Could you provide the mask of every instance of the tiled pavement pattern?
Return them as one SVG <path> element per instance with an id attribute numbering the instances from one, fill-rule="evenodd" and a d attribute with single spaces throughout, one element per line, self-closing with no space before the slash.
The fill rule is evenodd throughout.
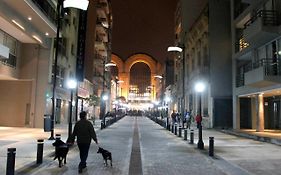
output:
<path id="1" fill-rule="evenodd" d="M 221 133 L 217 131 L 203 129 L 203 137 L 205 145 L 205 150 L 201 151 L 196 149 L 196 145 L 191 145 L 187 142 L 171 133 L 147 118 L 143 117 L 131 117 L 127 116 L 106 129 L 97 132 L 100 144 L 100 146 L 112 152 L 113 156 L 113 167 L 104 167 L 101 155 L 96 153 L 98 147 L 92 143 L 88 161 L 88 168 L 82 174 L 96 175 L 127 175 L 129 171 L 133 140 L 135 119 L 137 119 L 138 133 L 140 146 L 142 165 L 142 171 L 144 175 L 171 175 L 190 174 L 195 175 L 200 174 L 213 175 L 228 174 L 233 175 L 256 174 L 260 175 L 281 174 L 281 166 L 280 168 L 281 155 L 280 146 L 255 141 Z M 79 161 L 78 149 L 75 147 L 70 151 L 67 159 L 68 163 L 62 168 L 58 168 L 58 162 L 53 160 L 49 157 L 44 157 L 43 164 L 36 168 L 24 169 L 27 171 L 17 171 L 22 173 L 17 174 L 45 175 L 78 174 L 77 168 Z M 215 158 L 210 158 L 207 154 L 209 136 L 215 136 Z M 24 145 L 27 151 L 35 146 Z M 195 137 L 194 142 L 197 143 L 197 135 L 198 131 L 195 129 Z M 4 136 L 2 141 L 8 140 Z"/>
<path id="2" fill-rule="evenodd" d="M 202 154 L 201 154 L 186 142 L 172 134 L 173 133 L 166 132 L 159 126 L 155 126 L 151 123 L 152 121 L 146 118 L 140 118 L 138 123 L 139 123 L 141 146 L 142 159 L 143 167 L 143 171 L 145 175 L 184 175 L 188 174 L 193 175 L 218 175 L 225 174 L 218 168 L 217 168 L 209 158 Z"/>
<path id="3" fill-rule="evenodd" d="M 134 118 L 126 117 L 118 122 L 103 130 L 98 132 L 97 133 L 99 144 L 103 148 L 112 152 L 113 167 L 105 167 L 103 164 L 103 159 L 101 154 L 97 154 L 97 146 L 93 141 L 91 145 L 87 162 L 87 168 L 83 170 L 82 174 L 89 175 L 119 175 L 128 174 L 129 164 L 131 153 L 132 140 L 133 130 Z M 73 175 L 78 174 L 78 165 L 80 161 L 78 147 L 74 147 L 69 153 L 67 159 L 67 164 L 60 168 L 58 166 L 58 161 L 50 161 L 42 166 L 41 166 L 29 173 L 30 174 L 35 175 Z"/>
<path id="4" fill-rule="evenodd" d="M 193 174 L 217 174 L 215 175 L 225 174 L 220 169 L 215 166 L 211 160 L 204 155 L 197 152 L 194 148 L 189 146 L 183 141 L 178 139 L 169 133 L 165 131 L 160 127 L 147 118 L 143 117 L 126 117 L 103 131 L 99 132 L 98 136 L 101 146 L 111 151 L 113 156 L 113 167 L 104 167 L 101 155 L 96 154 L 97 147 L 92 143 L 88 161 L 88 166 L 86 170 L 84 170 L 83 174 L 104 175 L 110 174 L 115 175 L 127 175 L 129 172 L 129 166 L 131 154 L 135 120 L 137 120 L 141 152 L 143 174 L 146 175 L 164 175 Z M 77 166 L 79 162 L 78 152 L 77 147 L 70 152 L 68 159 L 68 163 L 62 168 L 58 168 L 57 162 L 49 162 L 47 166 L 42 167 L 37 171 L 31 174 L 45 175 L 64 174 L 77 174 Z"/>
<path id="5" fill-rule="evenodd" d="M 129 171 L 129 175 L 142 175 L 142 164 L 140 148 L 139 130 L 138 127 L 138 117 L 135 117 L 134 128 L 133 138 L 132 149 L 130 161 Z"/>

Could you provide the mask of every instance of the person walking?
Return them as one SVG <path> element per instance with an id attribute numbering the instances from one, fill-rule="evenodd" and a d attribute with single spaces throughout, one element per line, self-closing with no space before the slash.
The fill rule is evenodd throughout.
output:
<path id="1" fill-rule="evenodd" d="M 191 120 L 191 116 L 190 112 L 186 110 L 185 114 L 185 118 L 186 128 L 189 129 L 190 129 Z"/>
<path id="2" fill-rule="evenodd" d="M 176 122 L 176 114 L 174 109 L 171 115 L 172 120 L 172 124 L 173 126 Z"/>
<path id="3" fill-rule="evenodd" d="M 80 162 L 78 167 L 78 171 L 80 174 L 85 167 L 86 169 L 86 163 L 90 146 L 92 138 L 94 140 L 97 145 L 98 143 L 98 142 L 94 128 L 91 122 L 86 119 L 87 114 L 85 111 L 81 111 L 79 115 L 80 116 L 80 120 L 75 124 L 74 129 L 72 134 L 68 140 L 71 144 L 73 144 L 75 140 L 75 137 L 77 137 L 77 144 L 79 149 L 80 155 Z"/>
<path id="4" fill-rule="evenodd" d="M 195 119 L 197 124 L 197 125 L 198 130 L 201 125 L 202 120 L 202 116 L 198 113 Z"/>

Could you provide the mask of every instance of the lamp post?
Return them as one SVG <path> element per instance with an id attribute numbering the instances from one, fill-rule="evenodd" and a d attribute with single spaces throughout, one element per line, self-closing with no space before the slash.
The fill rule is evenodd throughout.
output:
<path id="1" fill-rule="evenodd" d="M 73 93 L 74 89 L 78 88 L 77 87 L 77 81 L 74 79 L 69 79 L 67 82 L 67 87 L 70 89 L 71 93 L 70 91 L 71 96 L 69 104 L 70 105 L 69 112 L 69 119 L 68 134 L 68 139 L 71 136 L 72 132 L 72 109 Z"/>
<path id="2" fill-rule="evenodd" d="M 181 107 L 181 112 L 182 118 L 183 120 L 185 108 L 185 48 L 184 46 L 180 47 L 176 46 L 171 46 L 169 47 L 168 47 L 167 51 L 170 52 L 178 52 L 182 53 L 182 67 L 183 65 L 182 70 L 182 90 Z M 182 120 L 182 126 L 184 126 L 184 121 Z"/>
<path id="3" fill-rule="evenodd" d="M 103 125 L 102 123 L 101 128 L 102 130 L 105 126 L 105 117 L 106 103 L 105 103 L 108 98 L 108 97 L 105 93 L 105 73 L 108 67 L 115 66 L 116 66 L 116 64 L 111 62 L 109 63 L 105 63 L 105 59 L 103 62 L 103 85 L 102 83 L 103 87 L 102 85 L 101 104 L 100 115 L 100 119 L 103 119 Z"/>
<path id="4" fill-rule="evenodd" d="M 202 93 L 204 92 L 205 88 L 205 84 L 202 82 L 197 82 L 195 85 L 195 91 L 200 94 L 199 97 L 199 103 L 197 112 L 200 117 L 202 117 L 201 109 L 202 105 L 201 103 L 202 103 L 201 97 L 202 99 Z M 200 149 L 204 149 L 204 143 L 202 137 L 202 126 L 201 121 L 198 126 L 199 126 L 198 131 L 199 139 L 197 144 L 197 148 Z"/>
<path id="5" fill-rule="evenodd" d="M 83 10 L 87 10 L 88 5 L 89 1 L 87 0 L 82 0 L 77 3 L 77 0 L 58 0 L 57 3 L 57 29 L 55 46 L 56 48 L 55 50 L 54 67 L 53 66 L 54 72 L 53 82 L 52 93 L 52 105 L 51 124 L 51 135 L 49 139 L 50 140 L 54 140 L 54 129 L 55 111 L 55 106 L 56 88 L 57 68 L 58 61 L 58 57 L 59 39 L 59 35 L 61 24 L 61 8 L 63 4 L 64 8 L 71 7 Z"/>
<path id="6" fill-rule="evenodd" d="M 104 93 L 103 92 L 102 99 L 102 103 L 104 103 L 104 109 L 105 107 L 106 102 L 108 99 L 108 95 Z M 105 128 L 105 119 L 106 117 L 104 113 L 105 113 L 104 111 L 103 116 L 103 121 L 101 127 L 101 129 Z"/>

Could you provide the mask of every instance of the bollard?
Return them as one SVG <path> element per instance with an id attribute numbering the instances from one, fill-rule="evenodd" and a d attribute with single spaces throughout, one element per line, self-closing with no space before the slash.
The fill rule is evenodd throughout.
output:
<path id="1" fill-rule="evenodd" d="M 15 171 L 15 162 L 16 148 L 8 148 L 7 151 L 7 160 L 6 171 L 6 175 L 14 175 Z"/>
<path id="2" fill-rule="evenodd" d="M 44 139 L 38 139 L 37 142 L 37 159 L 36 163 L 39 164 L 41 164 L 43 159 L 43 151 L 44 143 Z"/>
<path id="3" fill-rule="evenodd" d="M 184 140 L 187 140 L 187 129 L 184 129 Z"/>
<path id="4" fill-rule="evenodd" d="M 171 126 L 172 125 L 168 124 L 168 130 L 171 131 Z"/>
<path id="5" fill-rule="evenodd" d="M 174 133 L 174 125 L 172 125 L 171 132 Z"/>
<path id="6" fill-rule="evenodd" d="M 174 134 L 177 135 L 177 124 L 175 124 Z"/>
<path id="7" fill-rule="evenodd" d="M 209 137 L 209 156 L 214 156 L 214 137 Z"/>
<path id="8" fill-rule="evenodd" d="M 182 137 L 182 127 L 179 127 L 179 132 L 178 136 L 181 137 Z"/>
<path id="9" fill-rule="evenodd" d="M 55 139 L 57 140 L 61 140 L 61 134 L 55 134 Z"/>
<path id="10" fill-rule="evenodd" d="M 190 144 L 193 144 L 194 142 L 194 132 L 195 131 L 191 130 L 190 135 Z"/>

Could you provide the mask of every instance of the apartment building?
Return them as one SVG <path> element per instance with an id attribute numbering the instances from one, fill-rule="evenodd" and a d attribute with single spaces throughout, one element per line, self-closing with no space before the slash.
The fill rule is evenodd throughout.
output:
<path id="1" fill-rule="evenodd" d="M 52 113 L 52 102 L 54 79 L 54 71 L 56 68 L 56 79 L 55 98 L 54 119 L 55 123 L 64 123 L 68 122 L 70 102 L 70 91 L 66 84 L 68 79 L 76 77 L 77 45 L 77 36 L 79 24 L 79 10 L 74 8 L 61 8 L 60 29 L 60 34 L 57 42 L 56 38 L 58 22 L 57 19 L 57 1 L 49 0 L 44 1 L 38 0 L 27 0 L 23 1 L 13 0 L 4 0 L 0 2 L 0 19 L 1 23 L 0 28 L 1 43 L 0 74 L 0 91 L 1 95 L 0 104 L 0 125 L 4 126 L 35 127 L 43 127 L 44 123 L 44 116 L 50 116 Z M 55 54 L 57 50 L 57 64 L 55 68 Z M 58 48 L 55 47 L 58 42 Z"/>
<path id="2" fill-rule="evenodd" d="M 226 0 L 209 0 L 207 1 L 200 1 L 196 2 L 192 1 L 180 1 L 181 9 L 181 13 L 177 14 L 182 16 L 180 21 L 177 26 L 181 27 L 181 31 L 178 35 L 176 29 L 176 37 L 179 44 L 183 44 L 182 48 L 184 49 L 182 59 L 185 61 L 176 61 L 175 63 L 176 69 L 182 69 L 181 72 L 184 72 L 184 86 L 180 87 L 184 89 L 184 101 L 183 105 L 186 110 L 191 111 L 193 115 L 202 114 L 203 118 L 203 126 L 208 127 L 232 127 L 232 106 L 231 57 L 231 44 L 230 9 L 230 1 Z M 195 85 L 199 82 L 203 83 L 204 87 L 204 91 L 200 93 L 196 92 Z M 178 81 L 183 81 L 181 76 L 175 76 L 176 86 L 179 85 Z M 194 9 L 190 9 L 190 7 L 194 7 Z"/>
<path id="3" fill-rule="evenodd" d="M 25 1 L 9 0 L 2 0 L 0 3 L 0 45 L 1 49 L 0 68 L 0 91 L 1 95 L 0 104 L 0 125 L 5 126 L 24 126 L 37 127 L 43 125 L 43 117 L 45 113 L 45 109 L 46 101 L 45 96 L 48 83 L 49 64 L 51 53 L 52 40 L 50 38 L 55 37 L 56 33 L 55 12 L 55 4 L 45 3 L 38 4 L 38 1 L 34 0 Z"/>
<path id="4" fill-rule="evenodd" d="M 95 52 L 93 64 L 93 75 L 94 95 L 101 97 L 101 105 L 96 107 L 95 112 L 95 116 L 104 116 L 105 112 L 112 109 L 111 100 L 102 100 L 102 95 L 106 95 L 110 98 L 111 86 L 111 75 L 110 68 L 105 65 L 111 61 L 111 43 L 112 19 L 111 2 L 108 0 L 98 0 L 96 8 L 96 23 L 95 44 L 94 46 Z"/>
<path id="5" fill-rule="evenodd" d="M 266 129 L 271 129 L 275 130 L 281 128 L 281 112 L 280 114 L 281 84 L 280 77 L 281 39 L 280 35 L 281 31 L 280 25 L 281 19 L 281 1 L 277 0 L 231 0 L 232 43 L 233 83 L 233 97 L 234 101 L 233 106 L 233 129 L 253 129 L 257 131 L 263 131 Z"/>

